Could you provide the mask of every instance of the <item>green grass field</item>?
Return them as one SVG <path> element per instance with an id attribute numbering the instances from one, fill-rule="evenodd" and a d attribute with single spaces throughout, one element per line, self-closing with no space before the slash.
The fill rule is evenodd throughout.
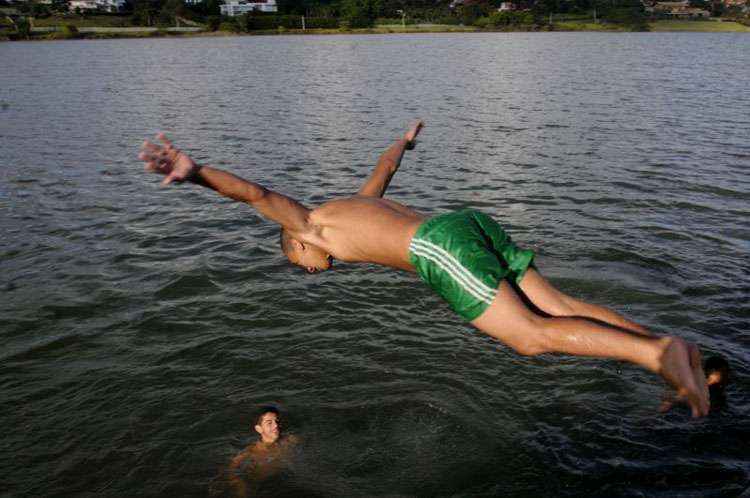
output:
<path id="1" fill-rule="evenodd" d="M 442 24 L 407 24 L 405 28 L 402 24 L 382 24 L 374 26 L 376 27 L 367 30 L 368 32 L 381 33 L 409 33 L 432 32 L 468 32 L 477 31 L 477 27 L 469 26 L 452 25 Z"/>
<path id="2" fill-rule="evenodd" d="M 130 21 L 130 16 L 102 16 L 92 15 L 84 17 L 73 15 L 69 15 L 61 16 L 56 15 L 45 18 L 34 18 L 34 26 L 39 27 L 47 27 L 69 25 L 80 27 L 130 27 L 134 26 Z"/>
<path id="3" fill-rule="evenodd" d="M 619 31 L 628 31 L 629 29 L 625 26 L 616 24 L 573 21 L 565 21 L 563 22 L 555 22 L 553 23 L 555 30 L 564 31 L 600 31 L 604 32 Z"/>
<path id="4" fill-rule="evenodd" d="M 660 32 L 689 31 L 702 32 L 750 32 L 750 27 L 734 22 L 706 21 L 670 20 L 649 22 L 650 30 Z"/>

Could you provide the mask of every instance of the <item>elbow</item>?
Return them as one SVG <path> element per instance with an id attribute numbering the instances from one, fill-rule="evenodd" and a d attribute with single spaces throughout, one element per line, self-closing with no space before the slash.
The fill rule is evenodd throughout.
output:
<path id="1" fill-rule="evenodd" d="M 232 197 L 238 200 L 246 202 L 250 204 L 254 204 L 259 202 L 265 199 L 268 192 L 266 188 L 258 186 L 245 185 L 241 193 L 236 197 Z"/>

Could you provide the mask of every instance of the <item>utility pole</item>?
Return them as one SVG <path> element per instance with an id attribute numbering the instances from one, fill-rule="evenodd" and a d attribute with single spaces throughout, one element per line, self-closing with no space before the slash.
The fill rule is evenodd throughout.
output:
<path id="1" fill-rule="evenodd" d="M 305 20 L 305 16 L 303 16 L 301 17 L 302 25 L 302 30 L 304 31 L 306 29 Z"/>

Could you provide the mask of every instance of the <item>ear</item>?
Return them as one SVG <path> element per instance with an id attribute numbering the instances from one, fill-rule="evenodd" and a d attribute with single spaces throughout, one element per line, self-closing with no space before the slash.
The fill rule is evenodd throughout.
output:
<path id="1" fill-rule="evenodd" d="M 262 434 L 262 429 L 260 425 L 255 425 L 254 428 L 258 434 Z"/>
<path id="2" fill-rule="evenodd" d="M 300 250 L 298 251 L 304 250 L 305 247 L 304 244 L 296 239 L 291 239 L 292 246 L 296 249 L 294 250 Z"/>

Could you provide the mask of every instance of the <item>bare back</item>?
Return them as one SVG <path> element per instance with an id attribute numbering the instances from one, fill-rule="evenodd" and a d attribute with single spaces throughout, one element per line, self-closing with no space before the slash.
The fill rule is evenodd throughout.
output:
<path id="1" fill-rule="evenodd" d="M 311 211 L 310 219 L 317 229 L 316 240 L 309 240 L 330 254 L 336 259 L 348 262 L 369 262 L 406 270 L 414 271 L 409 261 L 409 243 L 425 216 L 397 202 L 377 197 L 354 196 L 330 201 Z"/>

